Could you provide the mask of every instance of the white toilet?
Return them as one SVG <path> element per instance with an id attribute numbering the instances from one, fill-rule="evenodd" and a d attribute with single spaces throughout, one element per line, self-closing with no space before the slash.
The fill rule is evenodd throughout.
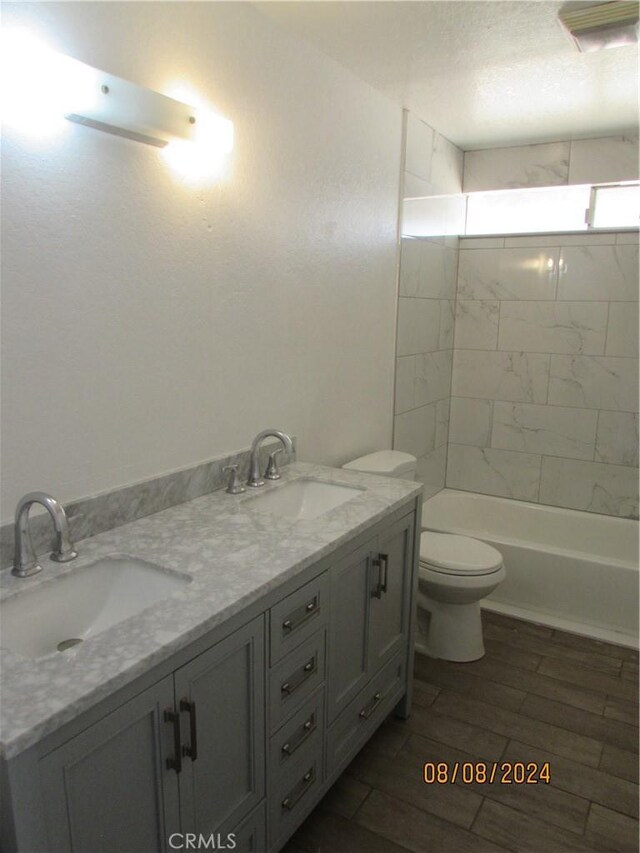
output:
<path id="1" fill-rule="evenodd" d="M 453 534 L 422 531 L 420 545 L 417 633 L 415 649 L 432 657 L 459 662 L 478 660 L 484 655 L 484 649 L 479 601 L 493 591 L 506 577 L 501 554 L 493 547 L 477 539 Z M 398 451 L 380 451 L 356 459 L 344 465 L 345 469 L 414 480 L 417 461 L 412 455 Z"/>

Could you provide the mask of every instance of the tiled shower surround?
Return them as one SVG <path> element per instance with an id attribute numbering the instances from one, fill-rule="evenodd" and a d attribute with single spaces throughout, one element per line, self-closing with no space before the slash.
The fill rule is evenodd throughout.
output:
<path id="1" fill-rule="evenodd" d="M 434 328 L 440 307 L 434 302 L 446 278 L 423 261 L 417 274 L 414 257 L 440 255 L 455 267 L 444 246 L 428 240 L 403 240 L 397 372 L 395 448 L 420 453 L 426 497 L 443 486 L 620 516 L 638 516 L 638 243 L 637 234 L 623 233 L 470 239 L 460 239 L 449 431 L 445 431 L 447 394 L 442 384 L 423 389 L 426 366 L 440 358 L 445 365 L 450 351 L 425 349 L 414 355 L 413 400 L 409 392 L 411 372 L 408 354 L 423 339 L 416 330 L 420 318 L 429 314 L 429 328 Z M 438 394 L 440 431 L 437 437 L 430 418 L 420 410 Z M 414 327 L 402 318 L 404 294 L 404 314 L 411 316 Z M 441 460 L 448 444 L 446 473 Z M 440 469 L 428 463 L 437 457 Z"/>
<path id="2" fill-rule="evenodd" d="M 402 243 L 397 349 L 394 433 L 394 447 L 413 454 L 418 458 L 418 477 L 425 485 L 425 497 L 436 493 L 444 486 L 445 476 L 454 336 L 454 319 L 458 250 L 458 238 L 404 239 Z"/>

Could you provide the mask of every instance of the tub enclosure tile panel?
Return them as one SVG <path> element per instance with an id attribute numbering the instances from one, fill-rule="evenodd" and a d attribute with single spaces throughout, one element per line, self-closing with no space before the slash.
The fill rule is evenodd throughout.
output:
<path id="1" fill-rule="evenodd" d="M 492 417 L 494 403 L 490 400 L 456 397 L 451 397 L 449 441 L 456 444 L 473 445 L 481 447 L 490 446 Z"/>
<path id="2" fill-rule="evenodd" d="M 450 444 L 447 465 L 447 485 L 452 488 L 524 500 L 537 500 L 541 458 L 538 454 L 522 453 L 496 449 Z"/>
<path id="3" fill-rule="evenodd" d="M 431 173 L 431 181 L 434 194 L 456 194 L 462 192 L 463 160 L 463 151 L 441 134 L 435 132 Z"/>
<path id="4" fill-rule="evenodd" d="M 546 402 L 549 372 L 549 355 L 518 352 L 507 352 L 464 350 L 456 349 L 454 353 L 454 365 L 452 385 L 453 396 L 484 398 L 518 402 Z"/>
<path id="5" fill-rule="evenodd" d="M 450 397 L 440 400 L 436 404 L 436 420 L 435 447 L 437 448 L 447 443 L 449 431 L 450 407 Z"/>
<path id="6" fill-rule="evenodd" d="M 569 172 L 570 141 L 495 148 L 465 152 L 463 186 L 465 192 L 528 187 L 542 187 L 567 184 Z"/>
<path id="7" fill-rule="evenodd" d="M 545 457 L 542 463 L 540 486 L 540 502 L 548 504 L 624 517 L 638 517 L 637 480 L 637 469 L 618 465 Z"/>
<path id="8" fill-rule="evenodd" d="M 424 484 L 423 495 L 423 500 L 427 500 L 430 497 L 436 494 L 443 488 L 447 461 L 447 445 L 443 444 L 419 459 L 417 469 L 417 479 Z"/>
<path id="9" fill-rule="evenodd" d="M 569 184 L 613 182 L 638 179 L 638 136 L 632 134 L 615 137 L 607 137 L 594 139 L 574 140 L 571 143 L 569 173 Z"/>
<path id="10" fill-rule="evenodd" d="M 440 304 L 438 300 L 400 298 L 398 313 L 398 333 L 397 356 L 402 356 L 438 350 L 439 342 L 440 318 Z"/>
<path id="11" fill-rule="evenodd" d="M 405 169 L 412 174 L 428 181 L 431 177 L 431 167 L 434 131 L 431 127 L 411 113 L 407 113 L 407 119 Z"/>
<path id="12" fill-rule="evenodd" d="M 435 440 L 435 421 L 436 409 L 435 404 L 430 404 L 399 415 L 395 419 L 395 425 L 394 448 L 411 454 L 419 458 L 425 455 L 434 448 Z"/>
<path id="13" fill-rule="evenodd" d="M 415 395 L 416 405 L 424 405 L 448 397 L 450 393 L 452 364 L 452 350 L 441 350 L 433 353 L 425 353 L 416 356 L 415 379 Z"/>
<path id="14" fill-rule="evenodd" d="M 553 270 L 557 270 L 560 251 L 558 247 L 551 249 L 522 248 L 504 249 L 461 249 L 458 270 L 458 299 L 501 300 L 525 299 L 530 300 L 553 300 L 556 294 L 557 274 L 549 271 L 551 261 Z"/>
<path id="15" fill-rule="evenodd" d="M 592 465 L 581 469 L 581 482 L 601 489 L 603 498 L 593 501 L 558 493 L 558 501 L 568 507 L 598 506 L 600 512 L 624 513 L 637 501 L 638 321 L 638 231 L 600 233 L 532 235 L 461 240 L 449 441 L 453 444 L 504 450 L 538 453 L 546 460 L 575 459 Z M 548 478 L 539 497 L 540 502 L 555 502 Z M 627 473 L 611 473 L 610 465 L 627 466 Z M 616 500 L 606 498 L 614 478 Z M 463 473 L 454 463 L 452 470 L 458 483 Z M 497 342 L 494 318 L 498 314 Z"/>
<path id="16" fill-rule="evenodd" d="M 561 252 L 567 270 L 559 277 L 557 300 L 638 301 L 638 247 L 632 245 L 564 247 Z"/>
<path id="17" fill-rule="evenodd" d="M 600 411 L 598 419 L 595 453 L 595 461 L 630 466 L 638 467 L 638 413 Z"/>
<path id="18" fill-rule="evenodd" d="M 403 238 L 400 278 L 400 296 L 440 299 L 455 299 L 457 264 L 457 251 L 429 239 Z"/>
<path id="19" fill-rule="evenodd" d="M 396 415 L 410 410 L 416 407 L 414 394 L 415 372 L 415 356 L 411 355 L 396 359 L 395 411 Z"/>
<path id="20" fill-rule="evenodd" d="M 525 302 L 503 301 L 500 305 L 500 323 L 498 348 L 502 350 L 522 349 L 528 352 L 555 353 L 579 353 L 600 355 L 604 353 L 607 324 L 608 305 L 604 302 L 585 303 L 581 302 Z"/>
<path id="21" fill-rule="evenodd" d="M 439 349 L 453 349 L 454 343 L 455 304 L 455 300 L 440 300 L 440 322 Z"/>
<path id="22" fill-rule="evenodd" d="M 549 394 L 549 404 L 633 412 L 638 410 L 638 360 L 629 358 L 551 355 Z"/>
<path id="23" fill-rule="evenodd" d="M 597 412 L 592 410 L 538 405 L 516 404 L 496 402 L 494 406 L 491 446 L 497 448 L 532 452 L 555 456 L 589 460 L 593 460 L 596 435 Z"/>
<path id="24" fill-rule="evenodd" d="M 640 236 L 638 230 L 633 231 L 629 231 L 621 232 L 616 235 L 616 244 L 621 245 L 631 244 L 637 246 L 640 242 Z"/>
<path id="25" fill-rule="evenodd" d="M 638 358 L 638 303 L 610 303 L 607 331 L 607 337 L 605 355 Z"/>
<path id="26" fill-rule="evenodd" d="M 496 350 L 498 341 L 498 324 L 500 312 L 500 302 L 493 300 L 458 300 L 456 307 L 455 345 L 462 349 L 479 349 Z"/>

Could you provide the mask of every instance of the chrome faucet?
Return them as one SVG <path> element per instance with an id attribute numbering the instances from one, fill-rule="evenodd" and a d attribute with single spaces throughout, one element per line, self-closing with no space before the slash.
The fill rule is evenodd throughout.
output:
<path id="1" fill-rule="evenodd" d="M 249 466 L 249 476 L 246 484 L 251 487 L 259 487 L 265 484 L 261 476 L 259 465 L 259 454 L 260 446 L 263 440 L 268 437 L 276 437 L 281 441 L 287 453 L 293 453 L 293 444 L 291 438 L 284 432 L 274 429 L 266 429 L 259 433 L 254 440 L 251 447 Z"/>
<path id="2" fill-rule="evenodd" d="M 63 506 L 50 495 L 42 492 L 32 492 L 25 495 L 17 504 L 15 518 L 15 556 L 12 574 L 21 577 L 29 577 L 42 571 L 42 567 L 38 563 L 29 528 L 29 510 L 34 503 L 38 503 L 45 507 L 52 518 L 57 536 L 56 547 L 50 558 L 57 562 L 67 562 L 76 558 L 77 554 L 70 536 L 67 518 Z"/>

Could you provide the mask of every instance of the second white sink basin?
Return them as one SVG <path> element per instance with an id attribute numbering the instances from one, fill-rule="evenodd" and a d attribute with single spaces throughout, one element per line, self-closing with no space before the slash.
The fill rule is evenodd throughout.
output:
<path id="1" fill-rule="evenodd" d="M 166 570 L 137 558 L 115 556 L 107 557 L 58 579 L 46 582 L 37 588 L 14 595 L 0 604 L 0 645 L 30 658 L 40 658 L 55 652 L 65 652 L 87 639 L 101 633 L 171 594 L 191 581 L 190 576 Z"/>
<path id="2" fill-rule="evenodd" d="M 364 489 L 307 479 L 298 479 L 257 497 L 246 503 L 246 507 L 261 512 L 302 520 L 316 518 L 332 509 L 345 503 L 362 494 Z"/>

